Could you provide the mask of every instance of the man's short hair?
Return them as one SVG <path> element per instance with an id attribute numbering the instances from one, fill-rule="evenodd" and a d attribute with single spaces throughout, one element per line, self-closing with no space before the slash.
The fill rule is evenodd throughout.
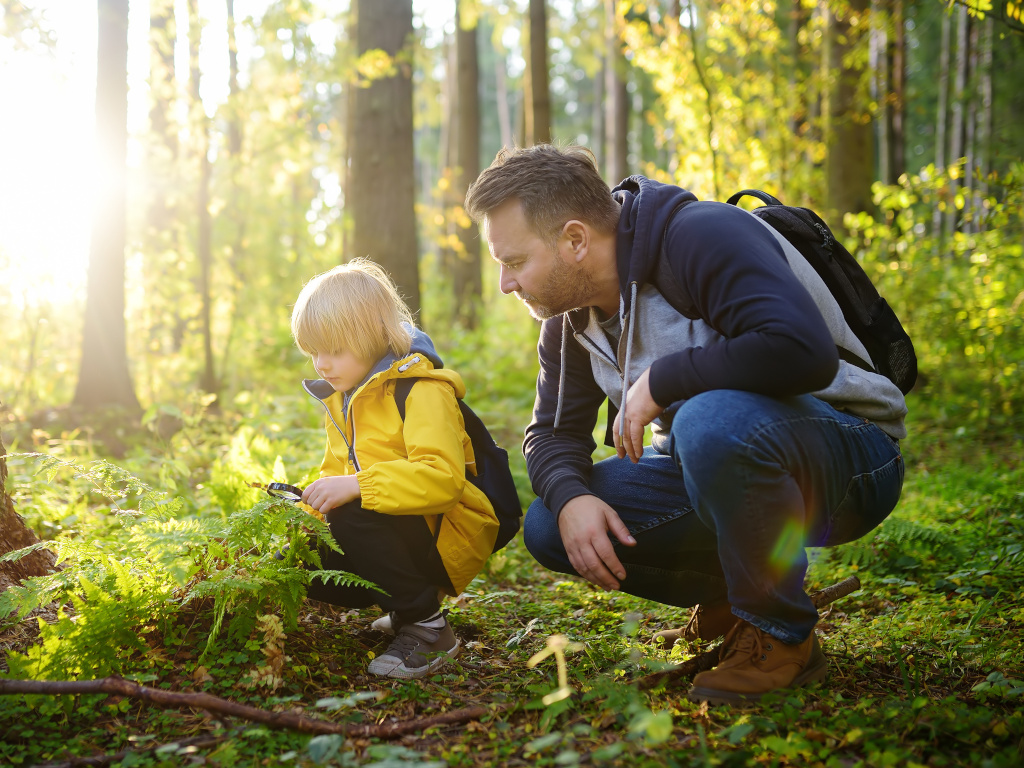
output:
<path id="1" fill-rule="evenodd" d="M 389 349 L 399 357 L 408 354 L 411 346 L 411 335 L 403 323 L 413 324 L 413 318 L 392 280 L 380 266 L 367 259 L 358 258 L 314 277 L 303 287 L 293 309 L 291 321 L 292 333 L 299 348 L 310 357 L 316 352 L 335 353 L 347 350 L 363 361 L 374 363 L 382 358 Z"/>
<path id="2" fill-rule="evenodd" d="M 593 153 L 588 148 L 572 145 L 562 148 L 549 144 L 540 144 L 525 148 L 503 148 L 492 163 L 469 187 L 465 202 L 465 211 L 478 224 L 491 212 L 509 200 L 518 199 L 521 203 L 526 221 L 537 235 L 553 243 L 567 221 L 577 219 L 604 233 L 614 232 L 618 225 L 619 207 L 612 197 L 608 186 L 600 176 Z"/>

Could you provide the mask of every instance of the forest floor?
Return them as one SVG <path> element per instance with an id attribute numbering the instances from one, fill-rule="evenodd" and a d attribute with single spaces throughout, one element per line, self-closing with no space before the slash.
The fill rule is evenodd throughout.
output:
<path id="1" fill-rule="evenodd" d="M 906 491 L 897 512 L 873 535 L 830 552 L 814 551 L 807 587 L 816 590 L 856 573 L 863 588 L 826 609 L 816 629 L 830 668 L 826 683 L 774 694 L 745 709 L 688 702 L 685 678 L 647 689 L 636 682 L 704 649 L 681 642 L 668 652 L 647 642 L 653 632 L 685 622 L 687 613 L 546 572 L 531 560 L 518 537 L 457 600 L 449 602 L 450 619 L 463 644 L 462 654 L 439 673 L 422 681 L 386 681 L 364 672 L 369 659 L 386 649 L 389 637 L 370 628 L 378 610 L 348 611 L 309 601 L 303 604 L 295 631 L 255 633 L 241 642 L 224 642 L 199 663 L 212 613 L 201 606 L 179 615 L 171 632 L 147 628 L 128 678 L 163 692 L 203 692 L 267 711 L 298 713 L 349 728 L 348 734 L 318 735 L 271 727 L 197 707 L 167 709 L 123 695 L 0 695 L 0 763 L 15 765 L 205 765 L 474 766 L 510 765 L 724 766 L 1015 766 L 1024 763 L 1024 660 L 1024 470 L 1013 465 L 1014 450 L 933 446 L 928 456 L 909 456 Z M 558 634 L 579 645 L 564 656 L 570 696 L 545 704 L 559 687 L 557 658 L 549 656 L 530 668 L 526 663 Z M 34 641 L 36 620 L 0 626 L 0 647 L 23 653 Z M 430 717 L 481 707 L 454 724 L 431 723 Z M 412 725 L 415 731 L 391 738 L 385 729 L 392 724 Z"/>

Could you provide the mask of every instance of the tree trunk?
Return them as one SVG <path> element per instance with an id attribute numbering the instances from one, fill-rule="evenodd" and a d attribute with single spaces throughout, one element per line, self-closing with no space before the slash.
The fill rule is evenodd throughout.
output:
<path id="1" fill-rule="evenodd" d="M 464 201 L 469 186 L 480 173 L 480 123 L 479 68 L 477 45 L 478 27 L 474 19 L 472 27 L 466 27 L 461 7 L 466 0 L 456 0 L 456 49 L 458 96 L 458 140 L 456 148 L 457 184 L 456 184 L 458 201 Z M 478 228 L 466 215 L 455 217 L 459 237 L 462 247 L 455 265 L 454 282 L 456 313 L 466 327 L 471 329 L 477 326 L 479 305 L 482 297 L 481 257 Z"/>
<path id="2" fill-rule="evenodd" d="M 197 139 L 194 151 L 199 171 L 195 202 L 197 219 L 196 255 L 199 269 L 198 286 L 203 354 L 203 367 L 199 384 L 205 393 L 216 394 L 218 387 L 214 369 L 212 345 L 212 217 L 209 209 L 210 189 L 212 169 L 209 159 L 210 141 L 210 127 L 200 95 L 200 83 L 199 48 L 202 31 L 197 0 L 189 0 L 190 114 Z"/>
<path id="3" fill-rule="evenodd" d="M 526 139 L 527 145 L 547 143 L 551 142 L 551 114 L 548 70 L 547 23 L 546 4 L 545 0 L 529 0 L 529 73 L 530 97 L 527 104 Z"/>
<path id="4" fill-rule="evenodd" d="M 857 46 L 863 44 L 863 24 L 856 28 L 849 23 L 849 15 L 839 17 L 830 12 L 827 44 L 829 51 L 829 68 L 834 78 L 828 99 L 826 142 L 827 146 L 826 162 L 827 208 L 835 227 L 843 231 L 842 220 L 845 213 L 872 210 L 871 186 L 874 179 L 873 166 L 869 159 L 874 157 L 872 124 L 864 100 L 859 94 L 863 70 L 849 65 L 850 55 Z M 851 0 L 848 13 L 865 18 L 868 8 L 868 0 Z"/>
<path id="5" fill-rule="evenodd" d="M 12 500 L 5 490 L 8 472 L 5 459 L 6 450 L 0 433 L 0 555 L 38 543 L 39 540 L 33 531 L 26 526 L 23 520 L 16 512 Z M 0 593 L 11 586 L 19 583 L 26 578 L 45 575 L 54 569 L 54 554 L 47 549 L 36 551 L 17 561 L 0 563 Z"/>
<path id="6" fill-rule="evenodd" d="M 127 123 L 127 60 L 128 0 L 98 0 L 98 25 L 96 114 L 97 172 L 80 369 L 73 404 L 87 410 L 108 406 L 119 406 L 135 414 L 141 410 L 133 386 L 127 362 L 125 309 L 126 181 Z"/>
<path id="7" fill-rule="evenodd" d="M 980 216 L 983 209 L 982 199 L 988 195 L 988 176 L 991 170 L 991 159 L 993 124 L 993 43 L 994 21 L 990 13 L 984 20 L 980 44 L 980 59 L 979 86 L 980 110 L 977 139 L 977 165 L 979 180 L 976 189 L 974 205 L 976 216 Z M 978 224 L 979 232 L 983 225 L 979 220 Z"/>
<path id="8" fill-rule="evenodd" d="M 892 34 L 889 47 L 890 72 L 889 117 L 889 159 L 891 183 L 895 184 L 906 171 L 906 144 L 905 129 L 906 97 L 906 55 L 907 49 L 905 11 L 904 0 L 892 0 Z"/>
<path id="9" fill-rule="evenodd" d="M 968 46 L 970 21 L 966 6 L 960 5 L 957 10 L 957 33 L 953 95 L 951 109 L 951 117 L 949 151 L 949 163 L 956 163 L 964 156 L 966 133 L 965 117 L 966 110 L 969 45 Z M 959 217 L 959 212 L 955 204 L 955 200 L 963 179 L 959 177 L 952 179 L 948 205 L 944 216 L 943 231 L 944 239 L 948 242 L 956 228 Z"/>
<path id="10" fill-rule="evenodd" d="M 620 31 L 621 21 L 617 12 L 617 0 L 605 0 L 605 71 L 606 75 L 605 94 L 607 109 L 605 122 L 606 142 L 606 180 L 613 185 L 618 183 L 629 175 L 627 158 L 628 150 L 629 97 L 625 73 L 626 65 Z"/>
<path id="11" fill-rule="evenodd" d="M 938 173 L 944 173 L 947 160 L 946 151 L 948 118 L 949 84 L 951 49 L 951 17 L 949 12 L 943 10 L 941 22 L 939 70 L 938 74 L 939 80 L 938 84 L 935 144 L 935 164 Z M 938 252 L 942 253 L 942 211 L 937 200 L 932 213 L 932 233 L 936 237 Z"/>
<path id="12" fill-rule="evenodd" d="M 356 49 L 359 56 L 378 48 L 393 58 L 395 73 L 374 80 L 366 86 L 353 88 L 353 103 L 351 158 L 352 180 L 347 206 L 353 215 L 352 256 L 371 258 L 388 271 L 413 312 L 418 313 L 421 305 L 419 281 L 415 210 L 415 184 L 413 139 L 412 40 L 412 0 L 357 0 Z"/>
<path id="13" fill-rule="evenodd" d="M 176 217 L 172 206 L 175 169 L 179 153 L 178 132 L 174 111 L 176 88 L 174 73 L 174 46 L 176 38 L 176 29 L 173 0 L 153 0 L 151 11 L 149 40 L 150 56 L 149 88 L 151 97 L 149 116 L 151 136 L 147 171 L 151 192 L 148 202 L 147 219 L 154 241 L 164 238 Z"/>
<path id="14" fill-rule="evenodd" d="M 605 168 L 606 123 L 605 87 L 607 76 L 607 54 L 601 56 L 601 66 L 596 75 L 593 82 L 593 88 L 592 133 L 590 143 L 598 168 Z"/>
<path id="15" fill-rule="evenodd" d="M 514 141 L 514 134 L 510 109 L 506 70 L 507 66 L 507 56 L 502 49 L 495 58 L 496 94 L 498 122 L 501 143 L 503 147 L 511 147 Z"/>

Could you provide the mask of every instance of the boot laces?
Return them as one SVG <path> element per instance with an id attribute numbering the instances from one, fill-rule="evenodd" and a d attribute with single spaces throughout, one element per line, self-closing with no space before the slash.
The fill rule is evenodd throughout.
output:
<path id="1" fill-rule="evenodd" d="M 767 658 L 767 652 L 771 652 L 776 641 L 766 633 L 746 621 L 739 621 L 730 631 L 724 639 L 722 644 L 723 652 L 721 658 L 722 660 L 735 655 L 749 658 L 764 662 Z"/>

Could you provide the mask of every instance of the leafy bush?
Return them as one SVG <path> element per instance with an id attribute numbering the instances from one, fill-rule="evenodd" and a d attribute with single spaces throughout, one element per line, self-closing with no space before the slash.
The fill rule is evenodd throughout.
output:
<path id="1" fill-rule="evenodd" d="M 924 408 L 933 422 L 975 432 L 996 430 L 1020 436 L 1024 422 L 1024 388 L 1019 386 L 1024 366 L 1024 167 L 1018 163 L 1007 177 L 985 179 L 989 193 L 963 213 L 959 228 L 948 238 L 932 222 L 933 211 L 965 210 L 964 192 L 951 193 L 951 182 L 961 171 L 958 165 L 940 173 L 931 165 L 918 176 L 903 177 L 897 186 L 875 185 L 875 202 L 882 213 L 878 221 L 867 214 L 846 217 L 854 242 L 854 250 L 882 293 L 900 316 L 914 341 L 921 373 L 915 406 Z"/>

